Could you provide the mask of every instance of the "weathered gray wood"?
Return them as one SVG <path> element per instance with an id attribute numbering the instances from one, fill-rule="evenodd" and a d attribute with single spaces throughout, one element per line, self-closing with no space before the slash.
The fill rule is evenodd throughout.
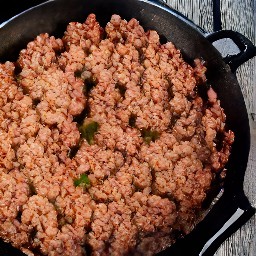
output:
<path id="1" fill-rule="evenodd" d="M 237 79 L 240 84 L 246 104 L 250 119 L 251 133 L 251 148 L 244 183 L 244 190 L 252 205 L 256 208 L 256 121 L 252 121 L 250 113 L 256 113 L 256 57 L 241 66 L 237 71 Z M 221 5 L 222 21 L 223 29 L 231 29 L 242 33 L 256 44 L 255 32 L 256 22 L 255 18 L 256 14 L 256 0 L 242 0 L 238 1 L 232 0 L 222 0 Z M 254 217 L 223 243 L 214 256 L 256 256 L 256 215 Z M 209 32 L 212 31 L 213 26 L 212 5 L 212 0 L 165 0 L 169 5 L 183 14 L 200 26 Z"/>
<path id="2" fill-rule="evenodd" d="M 170 6 L 176 10 L 177 10 L 194 22 L 196 24 L 200 26 L 205 30 L 209 32 L 213 31 L 213 26 L 212 5 L 212 1 L 210 0 L 165 0 L 166 3 Z"/>

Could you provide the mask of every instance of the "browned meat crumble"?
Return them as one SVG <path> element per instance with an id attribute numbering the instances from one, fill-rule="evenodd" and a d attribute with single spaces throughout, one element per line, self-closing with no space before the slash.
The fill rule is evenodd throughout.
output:
<path id="1" fill-rule="evenodd" d="M 90 14 L 84 23 L 70 22 L 62 39 L 58 39 L 45 33 L 38 36 L 21 51 L 16 63 L 7 62 L 0 64 L 0 237 L 28 255 L 126 255 L 153 255 L 175 242 L 175 234 L 187 234 L 192 230 L 216 174 L 222 170 L 227 162 L 234 137 L 233 132 L 225 130 L 225 115 L 216 94 L 211 87 L 208 91 L 208 100 L 201 97 L 196 91 L 199 86 L 206 86 L 206 66 L 197 58 L 192 66 L 185 62 L 180 52 L 171 42 L 161 45 L 156 31 L 145 31 L 136 19 L 125 20 L 114 14 L 104 29 L 99 25 L 94 14 Z"/>

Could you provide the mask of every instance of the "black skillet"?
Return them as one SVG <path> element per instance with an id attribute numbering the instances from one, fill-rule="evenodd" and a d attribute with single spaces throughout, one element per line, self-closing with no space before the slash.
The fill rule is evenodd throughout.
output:
<path id="1" fill-rule="evenodd" d="M 243 191 L 243 182 L 247 164 L 250 146 L 250 132 L 248 116 L 242 93 L 235 74 L 237 68 L 256 54 L 255 48 L 249 40 L 239 33 L 232 31 L 219 31 L 209 35 L 181 14 L 171 9 L 163 3 L 158 1 L 134 0 L 54 0 L 41 4 L 26 11 L 2 24 L 0 30 L 0 63 L 9 60 L 14 61 L 17 57 L 20 50 L 38 34 L 44 32 L 61 37 L 68 22 L 73 21 L 83 22 L 89 13 L 94 12 L 103 27 L 109 19 L 111 15 L 115 13 L 128 20 L 133 17 L 139 20 L 141 25 L 146 29 L 155 29 L 161 36 L 162 40 L 172 41 L 181 50 L 184 57 L 188 62 L 196 58 L 202 58 L 206 61 L 208 70 L 207 75 L 209 82 L 217 93 L 227 116 L 227 127 L 235 132 L 235 141 L 233 145 L 231 156 L 227 165 L 227 174 L 223 188 L 224 193 L 214 205 L 206 216 L 189 235 L 179 240 L 172 246 L 158 255 L 176 255 L 180 256 L 187 255 L 213 255 L 222 242 L 245 223 L 255 212 L 249 203 Z M 220 53 L 213 47 L 212 42 L 223 38 L 231 38 L 241 51 L 237 55 L 229 56 L 223 59 Z M 0 256 L 24 255 L 9 245 L 0 241 Z M 13 15 L 20 5 L 20 1 L 14 6 Z M 43 1 L 34 0 L 29 2 L 36 4 Z M 12 0 L 8 3 L 11 5 Z"/>

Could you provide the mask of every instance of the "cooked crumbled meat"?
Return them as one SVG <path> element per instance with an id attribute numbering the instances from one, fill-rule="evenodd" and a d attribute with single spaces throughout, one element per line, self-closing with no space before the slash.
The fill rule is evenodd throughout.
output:
<path id="1" fill-rule="evenodd" d="M 124 20 L 119 15 L 113 15 L 104 30 L 98 23 L 94 14 L 90 14 L 84 23 L 70 22 L 62 39 L 41 33 L 21 51 L 17 62 L 0 64 L 0 237 L 28 255 L 129 255 L 153 255 L 175 242 L 177 233 L 186 234 L 192 230 L 202 209 L 202 205 L 209 192 L 216 173 L 222 171 L 228 160 L 235 135 L 225 127 L 225 115 L 215 90 L 206 86 L 206 68 L 202 60 L 196 59 L 193 67 L 185 62 L 180 51 L 170 42 L 161 45 L 158 33 L 152 30 L 145 31 L 136 19 Z M 208 88 L 208 100 L 199 95 L 198 85 Z"/>

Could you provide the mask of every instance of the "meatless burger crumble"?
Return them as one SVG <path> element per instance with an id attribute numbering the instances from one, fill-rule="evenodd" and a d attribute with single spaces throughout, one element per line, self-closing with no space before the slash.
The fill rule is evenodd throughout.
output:
<path id="1" fill-rule="evenodd" d="M 197 58 L 192 66 L 185 62 L 179 50 L 170 42 L 161 45 L 157 31 L 145 31 L 136 19 L 125 20 L 114 14 L 103 30 L 94 14 L 90 14 L 84 23 L 70 22 L 61 40 L 45 33 L 38 36 L 21 51 L 17 62 L 0 63 L 0 237 L 28 255 L 153 255 L 175 242 L 177 235 L 186 235 L 192 230 L 202 210 L 202 205 L 218 173 L 222 171 L 229 157 L 234 135 L 225 129 L 225 115 L 215 92 L 211 87 L 207 87 L 204 63 Z M 203 99 L 198 92 L 201 86 L 207 91 L 208 99 Z"/>

